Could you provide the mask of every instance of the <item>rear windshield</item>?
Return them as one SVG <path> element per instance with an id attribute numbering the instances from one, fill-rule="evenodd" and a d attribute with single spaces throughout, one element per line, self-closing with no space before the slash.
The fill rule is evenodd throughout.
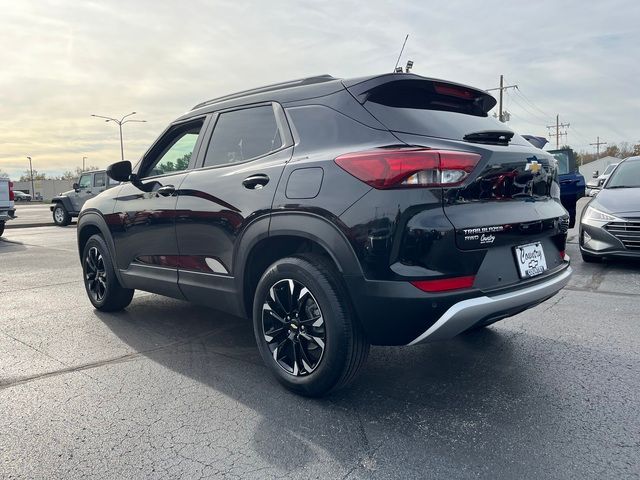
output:
<path id="1" fill-rule="evenodd" d="M 552 154 L 557 161 L 558 169 L 558 174 L 560 175 L 570 173 L 570 168 L 569 157 L 566 152 L 557 152 Z"/>
<path id="2" fill-rule="evenodd" d="M 436 95 L 419 88 L 394 87 L 392 91 L 381 91 L 372 93 L 364 104 L 365 108 L 390 130 L 400 132 L 457 140 L 462 140 L 465 135 L 472 133 L 490 130 L 510 130 L 507 126 L 490 116 L 486 116 L 475 108 L 467 100 L 441 95 Z M 511 140 L 510 144 L 531 145 L 525 139 L 516 134 Z"/>

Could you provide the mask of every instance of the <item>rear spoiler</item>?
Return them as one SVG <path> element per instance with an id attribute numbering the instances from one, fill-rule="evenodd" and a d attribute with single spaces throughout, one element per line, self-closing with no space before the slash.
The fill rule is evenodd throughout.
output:
<path id="1" fill-rule="evenodd" d="M 418 87 L 434 94 L 459 100 L 463 102 L 473 104 L 475 108 L 486 115 L 497 103 L 496 99 L 486 91 L 465 85 L 447 81 L 425 77 L 413 74 L 393 73 L 363 79 L 344 80 L 343 84 L 359 103 L 364 104 L 372 95 L 381 90 L 392 88 Z"/>

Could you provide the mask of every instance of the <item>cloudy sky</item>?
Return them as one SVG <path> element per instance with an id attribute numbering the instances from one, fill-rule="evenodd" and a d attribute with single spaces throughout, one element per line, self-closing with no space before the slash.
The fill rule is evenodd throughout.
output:
<path id="1" fill-rule="evenodd" d="M 91 117 L 91 113 L 118 117 L 135 110 L 144 122 L 124 125 L 125 158 L 136 160 L 170 121 L 202 100 L 260 85 L 323 73 L 346 78 L 391 71 L 406 33 L 410 36 L 401 64 L 413 59 L 415 73 L 489 88 L 497 86 L 500 73 L 508 83 L 520 85 L 506 96 L 506 107 L 511 113 L 510 126 L 520 132 L 545 135 L 559 112 L 561 121 L 570 123 L 568 143 L 582 151 L 599 136 L 607 142 L 640 142 L 640 2 L 634 0 L 595 2 L 573 1 L 428 1 L 283 1 L 63 0 L 0 0 L 0 170 L 17 177 L 27 166 L 26 155 L 32 156 L 35 169 L 54 175 L 81 165 L 83 155 L 90 164 L 102 167 L 120 158 L 117 126 Z"/>

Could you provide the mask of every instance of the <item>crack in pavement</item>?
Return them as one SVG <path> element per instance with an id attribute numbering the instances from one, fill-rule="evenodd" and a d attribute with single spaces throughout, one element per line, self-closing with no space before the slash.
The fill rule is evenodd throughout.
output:
<path id="1" fill-rule="evenodd" d="M 2 390 L 16 385 L 50 377 L 97 368 L 103 366 L 128 361 L 144 355 L 165 349 L 183 345 L 195 340 L 201 339 L 208 336 L 218 330 L 211 330 L 196 336 L 162 345 L 146 350 L 121 355 L 107 359 L 74 366 L 68 365 L 56 358 L 4 332 L 3 334 L 24 345 L 48 357 L 65 366 L 65 368 L 33 375 L 19 377 L 6 381 L 0 380 L 0 390 Z"/>
<path id="2" fill-rule="evenodd" d="M 75 280 L 66 282 L 58 282 L 30 287 L 22 288 L 11 290 L 6 290 L 0 291 L 0 295 L 18 292 L 38 289 L 42 288 L 53 287 L 63 285 L 67 285 L 77 283 L 82 283 L 82 279 Z"/>
<path id="3" fill-rule="evenodd" d="M 80 372 L 113 364 L 121 363 L 134 360 L 140 357 L 156 352 L 188 344 L 194 341 L 201 340 L 214 334 L 219 333 L 219 329 L 213 329 L 201 334 L 159 346 L 144 350 L 121 355 L 107 359 L 96 361 L 74 366 L 66 366 L 67 364 L 10 335 L 5 332 L 0 332 L 8 336 L 18 342 L 58 362 L 67 367 L 56 370 L 28 376 L 18 377 L 8 380 L 0 380 L 0 391 L 18 385 L 69 373 Z M 243 359 L 236 356 L 214 351 L 211 351 L 212 354 L 235 360 L 242 361 L 256 366 L 261 364 Z"/>
<path id="4" fill-rule="evenodd" d="M 636 297 L 640 296 L 640 294 L 636 293 L 622 292 L 617 292 L 602 290 L 595 289 L 591 287 L 565 286 L 563 290 L 594 293 L 605 295 L 615 296 L 630 297 Z"/>

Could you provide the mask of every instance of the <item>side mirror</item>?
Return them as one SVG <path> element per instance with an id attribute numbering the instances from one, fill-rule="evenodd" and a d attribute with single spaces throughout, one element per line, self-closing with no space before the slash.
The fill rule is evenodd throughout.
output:
<path id="1" fill-rule="evenodd" d="M 73 183 L 72 187 L 77 193 L 80 189 L 80 187 L 78 183 L 76 181 L 75 183 Z"/>
<path id="2" fill-rule="evenodd" d="M 119 182 L 124 182 L 129 181 L 132 171 L 132 166 L 130 161 L 126 161 L 117 162 L 112 164 L 107 167 L 107 175 L 112 179 Z"/>
<path id="3" fill-rule="evenodd" d="M 593 178 L 598 178 L 599 174 L 597 170 L 593 172 L 592 177 Z"/>

